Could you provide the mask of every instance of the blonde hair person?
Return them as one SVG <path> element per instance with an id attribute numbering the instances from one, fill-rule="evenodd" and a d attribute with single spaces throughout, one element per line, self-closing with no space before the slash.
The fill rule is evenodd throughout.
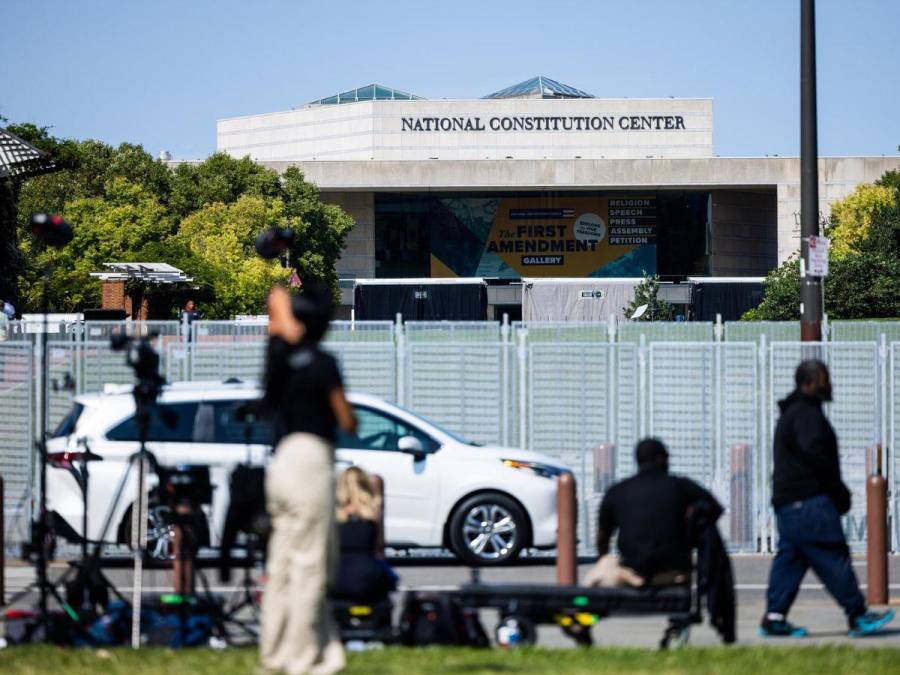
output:
<path id="1" fill-rule="evenodd" d="M 339 523 L 338 534 L 340 553 L 337 575 L 330 591 L 331 597 L 338 600 L 362 603 L 377 603 L 387 598 L 389 593 L 396 589 L 398 579 L 392 568 L 384 559 L 384 534 L 382 522 L 382 498 L 374 489 L 372 477 L 360 468 L 352 465 L 338 476 L 336 482 L 336 519 Z"/>
<path id="2" fill-rule="evenodd" d="M 369 475 L 363 470 L 355 466 L 351 466 L 339 475 L 336 487 L 337 519 L 339 523 L 343 523 L 354 516 L 364 520 L 379 522 L 382 505 L 382 501 L 379 495 L 376 495 Z"/>

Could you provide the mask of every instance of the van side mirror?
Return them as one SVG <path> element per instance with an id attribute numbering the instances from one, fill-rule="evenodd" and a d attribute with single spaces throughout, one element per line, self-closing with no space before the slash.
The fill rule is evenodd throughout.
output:
<path id="1" fill-rule="evenodd" d="M 420 439 L 412 435 L 408 435 L 400 438 L 398 442 L 398 448 L 400 452 L 412 455 L 415 461 L 421 461 L 428 455 Z"/>

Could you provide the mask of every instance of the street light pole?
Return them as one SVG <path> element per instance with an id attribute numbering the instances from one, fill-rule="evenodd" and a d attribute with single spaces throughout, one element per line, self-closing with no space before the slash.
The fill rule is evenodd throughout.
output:
<path id="1" fill-rule="evenodd" d="M 809 263 L 809 237 L 819 235 L 818 202 L 816 69 L 815 24 L 815 0 L 801 0 L 801 224 L 801 277 L 800 281 L 801 321 L 801 341 L 821 342 L 822 336 L 821 326 L 823 313 L 822 278 L 808 275 Z"/>

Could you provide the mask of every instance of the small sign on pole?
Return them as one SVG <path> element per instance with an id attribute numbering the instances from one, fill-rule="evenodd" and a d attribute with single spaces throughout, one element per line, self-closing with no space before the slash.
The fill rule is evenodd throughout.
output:
<path id="1" fill-rule="evenodd" d="M 824 277 L 828 276 L 828 254 L 830 241 L 829 238 L 822 236 L 810 236 L 808 239 L 808 261 L 807 276 Z"/>

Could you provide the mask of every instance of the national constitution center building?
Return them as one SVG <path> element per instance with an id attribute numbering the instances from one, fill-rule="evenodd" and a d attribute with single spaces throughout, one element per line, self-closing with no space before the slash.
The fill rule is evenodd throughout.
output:
<path id="1" fill-rule="evenodd" d="M 798 157 L 718 157 L 713 150 L 714 104 L 709 98 L 604 99 L 545 77 L 538 77 L 473 100 L 431 100 L 375 84 L 325 98 L 288 111 L 222 119 L 217 124 L 217 149 L 237 157 L 248 156 L 278 172 L 295 165 L 321 189 L 324 200 L 338 204 L 356 220 L 337 270 L 342 279 L 421 277 L 477 277 L 515 280 L 526 277 L 638 277 L 645 271 L 673 280 L 690 276 L 761 277 L 799 248 L 800 170 Z M 859 182 L 872 182 L 888 170 L 900 167 L 900 157 L 822 157 L 819 162 L 821 214 L 827 216 L 830 203 L 849 194 Z"/>

